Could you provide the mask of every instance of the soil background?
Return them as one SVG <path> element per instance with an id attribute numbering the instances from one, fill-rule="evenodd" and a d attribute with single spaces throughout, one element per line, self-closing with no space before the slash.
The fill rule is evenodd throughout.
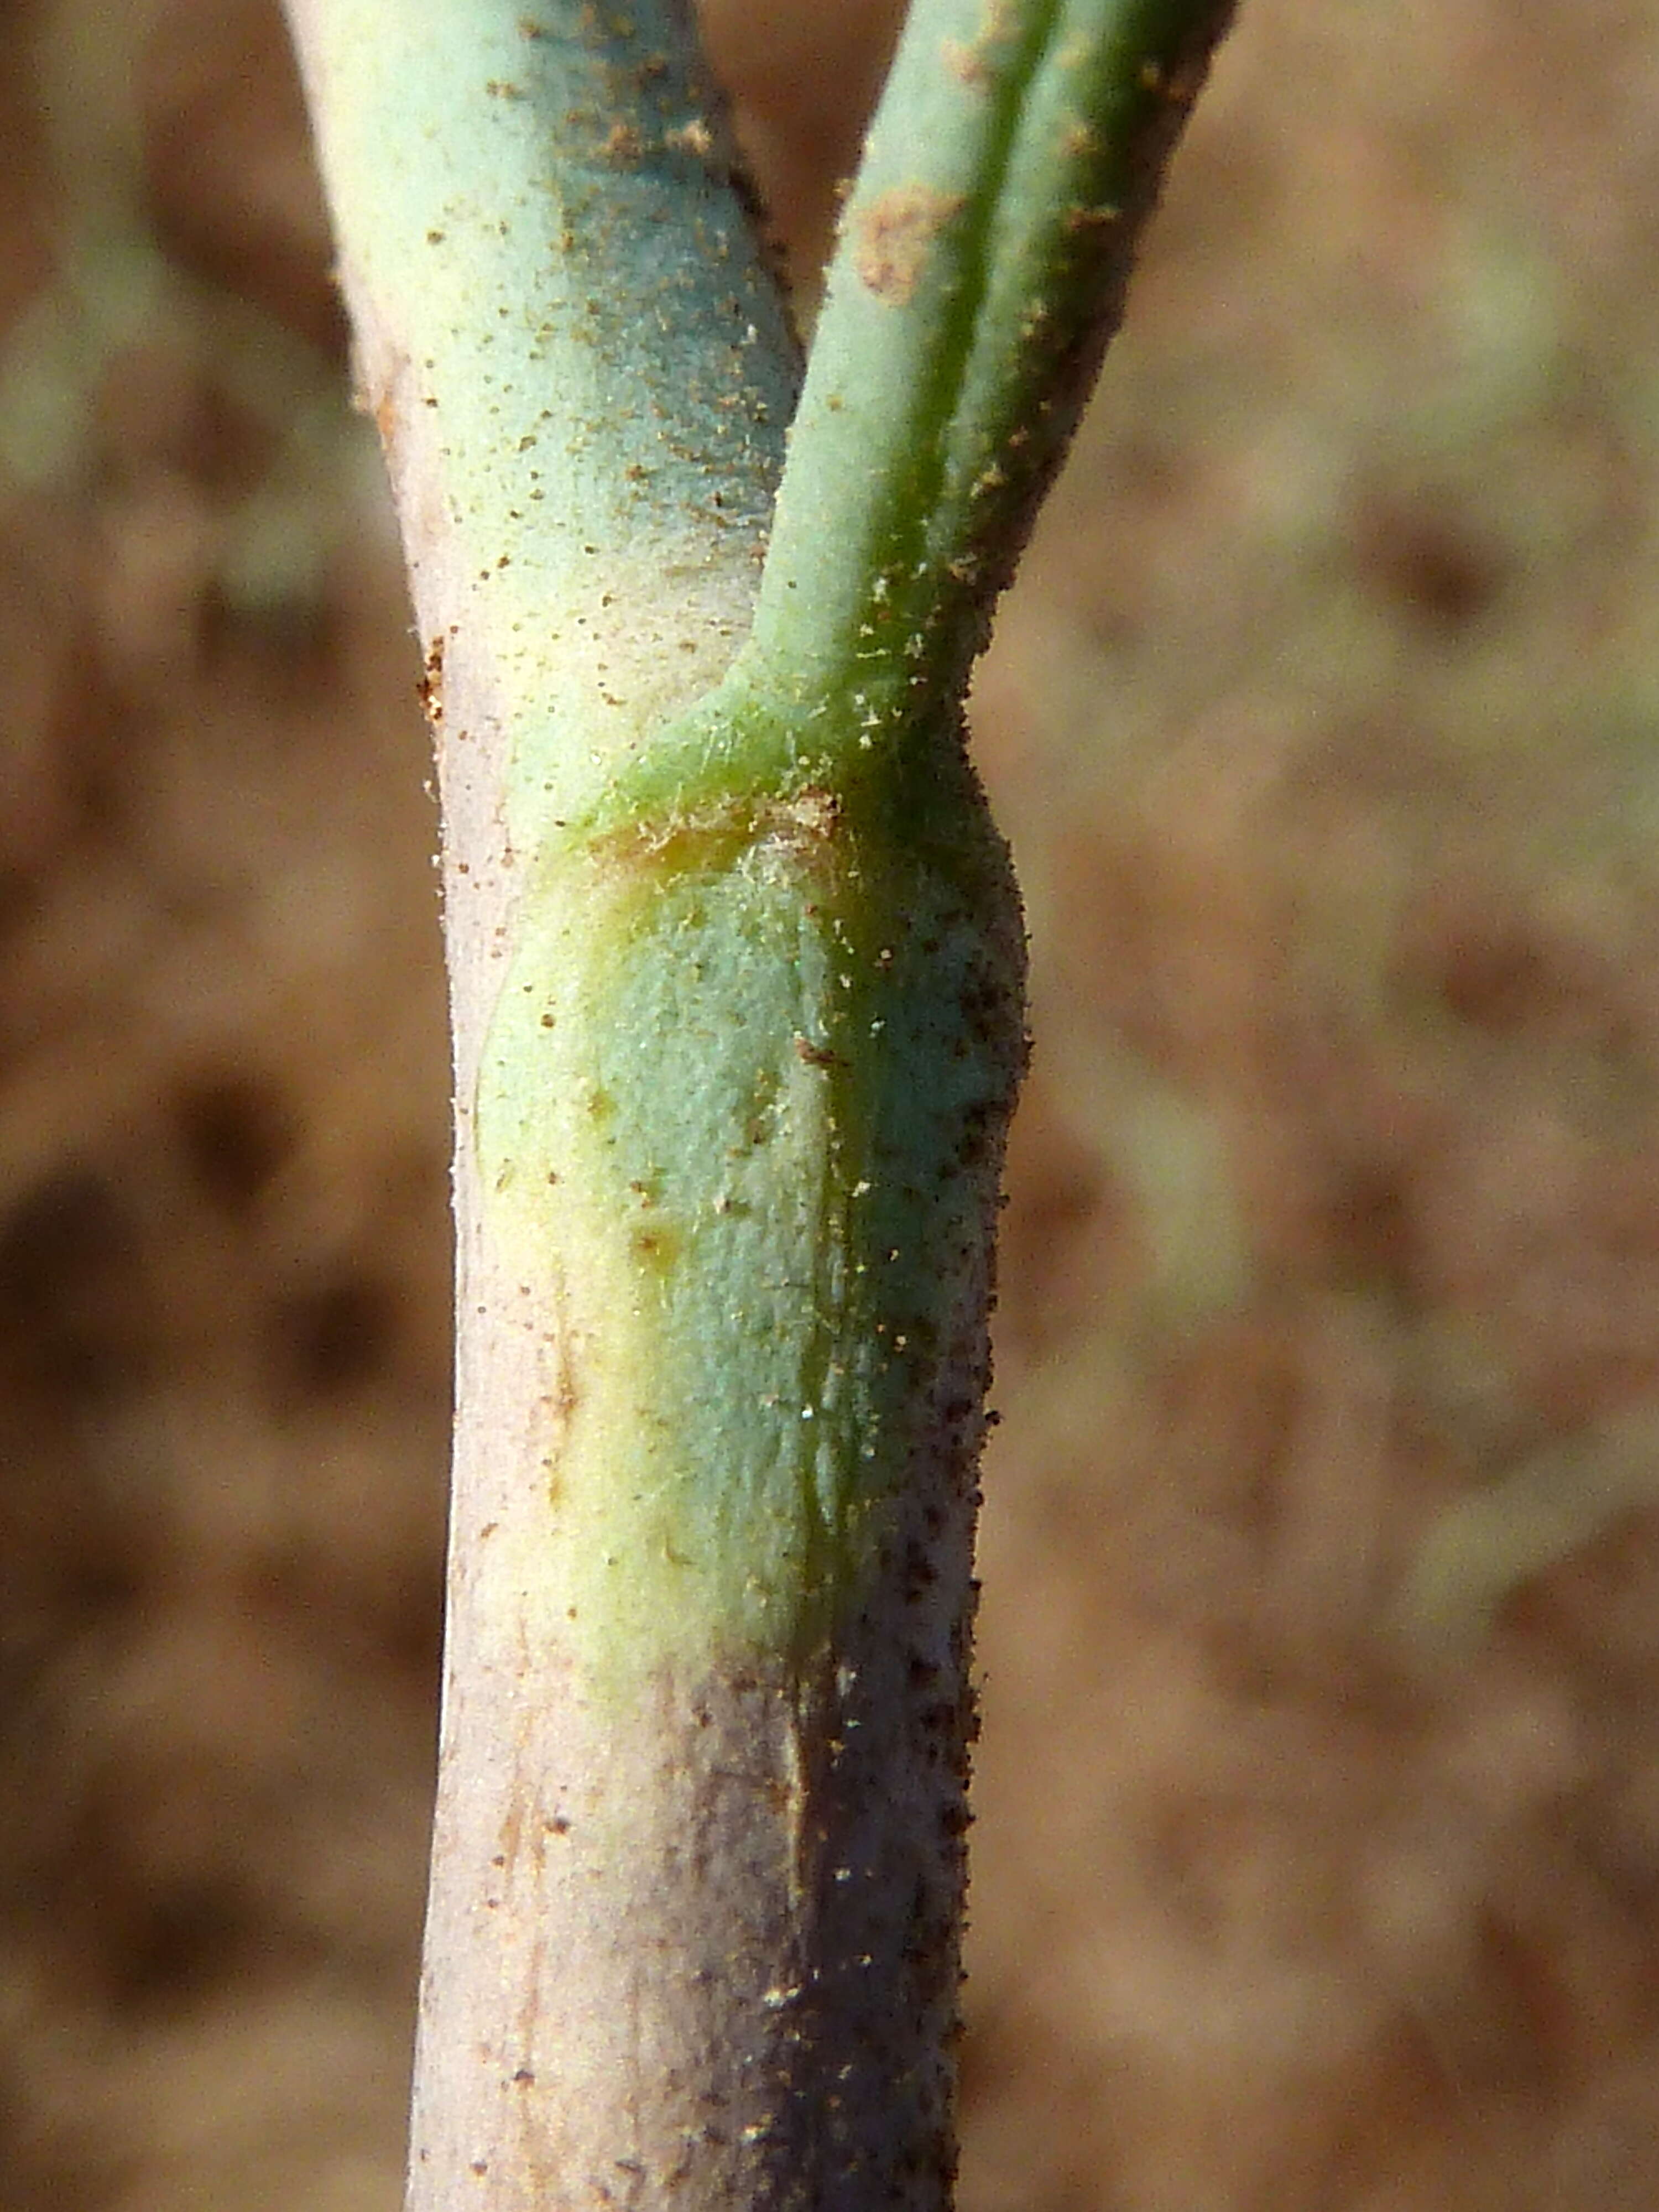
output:
<path id="1" fill-rule="evenodd" d="M 1650 2212 L 1659 2195 L 1659 16 L 1632 0 L 1386 0 L 1364 9 L 1246 0 L 1153 230 L 1123 338 L 981 675 L 975 739 L 1030 902 L 1036 1054 L 1013 1150 L 984 1543 L 984 1710 L 964 2076 L 963 2212 Z M 448 1376 L 446 1048 L 417 674 L 374 455 L 344 404 L 343 342 L 281 24 L 261 0 L 9 0 L 0 21 L 0 2209 L 31 2212 L 392 2212 L 397 2202 L 432 1753 Z M 710 30 L 805 287 L 891 31 L 885 0 L 709 0 Z"/>

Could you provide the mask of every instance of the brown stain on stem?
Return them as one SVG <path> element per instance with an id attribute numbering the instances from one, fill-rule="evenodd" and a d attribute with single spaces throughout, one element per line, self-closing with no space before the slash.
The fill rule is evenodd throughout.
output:
<path id="1" fill-rule="evenodd" d="M 934 239 L 964 205 L 963 196 L 944 193 L 918 182 L 889 188 L 855 216 L 854 264 L 861 282 L 884 304 L 900 307 L 910 301 L 924 273 Z"/>

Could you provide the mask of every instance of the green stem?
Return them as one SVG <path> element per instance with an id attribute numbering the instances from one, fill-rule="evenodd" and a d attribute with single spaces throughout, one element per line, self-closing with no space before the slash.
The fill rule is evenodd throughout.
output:
<path id="1" fill-rule="evenodd" d="M 893 753 L 911 756 L 896 777 L 916 792 L 915 732 L 951 714 L 1120 317 L 1134 253 L 1172 148 L 1235 0 L 915 0 L 848 208 L 789 447 L 751 631 L 726 682 L 658 737 L 605 793 L 595 822 L 671 813 L 722 794 L 894 782 Z"/>
<path id="2" fill-rule="evenodd" d="M 915 0 L 848 208 L 797 421 L 744 673 L 757 688 L 807 714 L 864 694 L 852 741 L 915 699 L 958 694 L 1115 324 L 1140 223 L 1152 203 L 1164 159 L 1231 10 L 1230 0 Z"/>

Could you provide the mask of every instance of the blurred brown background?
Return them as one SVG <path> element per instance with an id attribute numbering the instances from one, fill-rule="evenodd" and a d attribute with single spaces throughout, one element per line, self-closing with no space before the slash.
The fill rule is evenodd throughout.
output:
<path id="1" fill-rule="evenodd" d="M 1098 401 L 981 676 L 978 741 L 1030 907 L 1037 1056 L 1016 1141 L 984 1550 L 985 1702 L 966 2074 L 963 2212 L 1646 2212 L 1659 2201 L 1659 18 L 1634 0 L 1388 0 L 1361 9 L 1251 0 L 1191 132 Z M 341 400 L 342 340 L 281 26 L 263 0 L 10 0 L 0 27 L 0 2212 L 394 2212 L 431 1757 L 447 1375 L 445 1048 L 416 671 L 374 457 Z M 803 272 L 881 63 L 884 0 L 710 0 L 714 34 Z"/>

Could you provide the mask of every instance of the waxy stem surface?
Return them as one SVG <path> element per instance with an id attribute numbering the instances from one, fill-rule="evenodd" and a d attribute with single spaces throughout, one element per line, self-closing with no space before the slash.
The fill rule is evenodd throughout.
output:
<path id="1" fill-rule="evenodd" d="M 815 1668 L 842 1611 L 868 1599 L 921 1431 L 968 1468 L 980 1440 L 982 1355 L 959 1373 L 963 1297 L 986 1278 L 988 1223 L 1021 1052 L 1021 943 L 1011 875 L 951 722 L 913 733 L 913 753 L 841 793 L 810 787 L 572 840 L 526 901 L 520 945 L 479 1070 L 478 1144 L 492 1232 L 555 1291 L 559 1344 L 544 1485 L 558 1570 L 545 1588 L 606 1680 L 631 1685 L 665 1655 L 745 1649 Z"/>
<path id="2" fill-rule="evenodd" d="M 959 702 L 970 662 L 1117 313 L 1135 229 L 1227 6 L 1219 0 L 916 0 L 849 209 L 803 399 L 793 342 L 678 0 L 289 0 L 338 239 L 362 393 L 385 441 L 409 565 L 439 764 L 456 1073 L 457 1403 L 443 1720 L 411 2143 L 409 2212 L 523 2212 L 586 2203 L 647 2212 L 939 2212 L 948 2203 L 969 1741 L 972 1549 L 1002 1143 L 1023 1060 L 1024 939 L 1012 872 L 964 754 Z"/>

